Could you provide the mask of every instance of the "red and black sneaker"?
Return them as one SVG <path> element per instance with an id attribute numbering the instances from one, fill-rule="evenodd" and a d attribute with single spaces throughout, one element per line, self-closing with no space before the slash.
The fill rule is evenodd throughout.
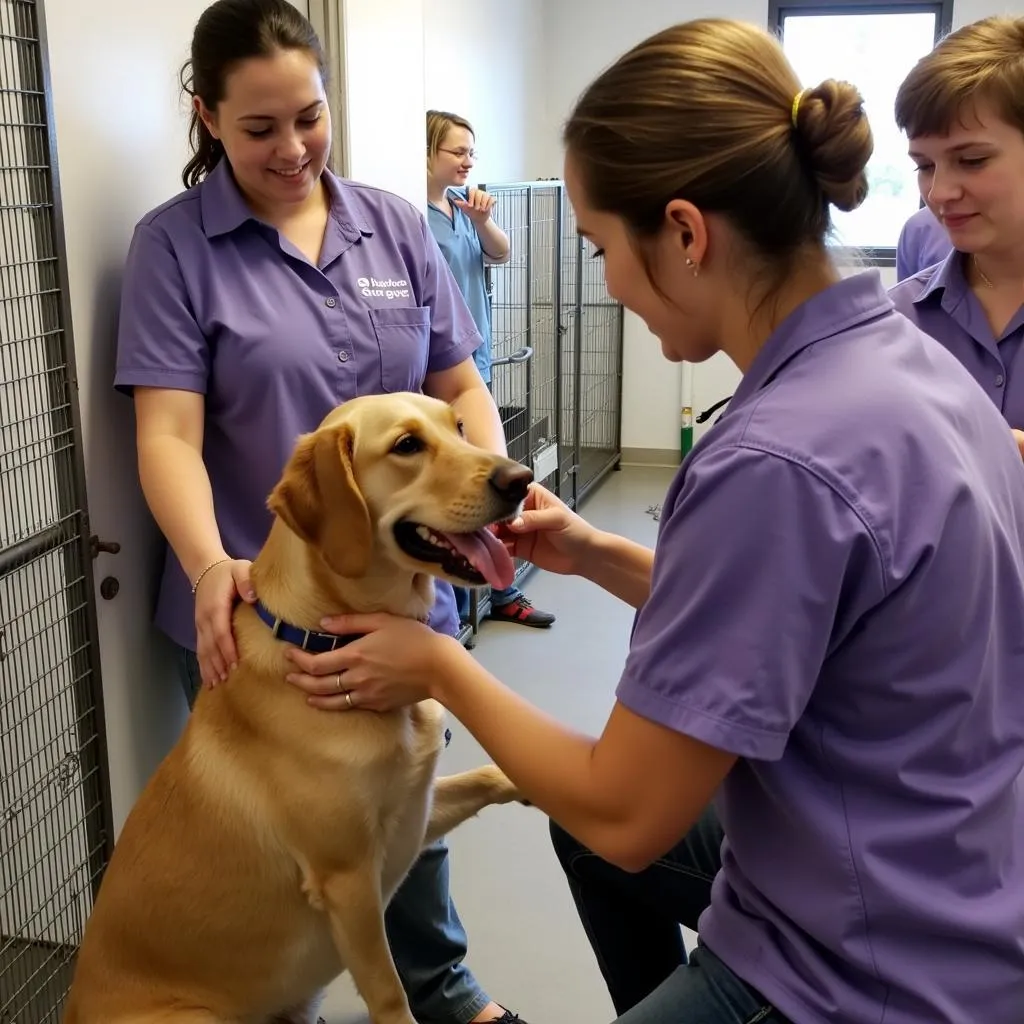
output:
<path id="1" fill-rule="evenodd" d="M 500 606 L 491 605 L 488 617 L 492 620 L 510 622 L 532 627 L 544 628 L 548 627 L 555 622 L 555 616 L 551 613 L 536 609 L 525 595 L 520 594 L 515 600 Z"/>

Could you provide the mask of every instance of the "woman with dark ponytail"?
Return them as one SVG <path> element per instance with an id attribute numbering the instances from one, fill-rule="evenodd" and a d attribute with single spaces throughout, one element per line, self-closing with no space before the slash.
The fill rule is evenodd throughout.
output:
<path id="1" fill-rule="evenodd" d="M 498 411 L 472 359 L 482 339 L 422 216 L 410 203 L 383 191 L 337 178 L 330 170 L 331 116 L 325 93 L 328 67 L 313 27 L 287 0 L 217 0 L 200 16 L 180 82 L 193 101 L 189 133 L 193 153 L 182 174 L 185 191 L 149 213 L 137 225 L 127 262 L 119 329 L 116 387 L 135 398 L 139 475 L 146 500 L 168 542 L 155 619 L 180 651 L 181 677 L 190 706 L 204 685 L 227 682 L 236 655 L 229 617 L 236 600 L 254 601 L 248 566 L 272 524 L 265 503 L 300 434 L 314 429 L 335 405 L 363 393 L 421 390 L 456 407 L 470 441 L 504 453 L 505 443 Z M 389 906 L 386 918 L 391 949 L 416 1018 L 440 1024 L 517 1020 L 484 993 L 463 961 L 467 939 L 449 895 L 447 848 L 441 842 L 426 850 Z M 459 630 L 452 588 L 438 581 L 430 626 L 448 636 Z"/>
<path id="2" fill-rule="evenodd" d="M 193 153 L 181 175 L 186 189 L 197 185 L 212 172 L 224 154 L 223 142 L 212 133 L 194 100 L 199 97 L 207 110 L 215 110 L 224 98 L 228 76 L 237 65 L 256 56 L 269 56 L 276 50 L 304 53 L 315 64 L 322 83 L 326 86 L 329 72 L 322 46 L 311 23 L 288 2 L 255 4 L 243 1 L 238 3 L 216 3 L 204 13 L 194 34 L 190 57 L 181 69 L 180 80 L 183 92 L 193 99 L 189 122 L 189 142 Z"/>

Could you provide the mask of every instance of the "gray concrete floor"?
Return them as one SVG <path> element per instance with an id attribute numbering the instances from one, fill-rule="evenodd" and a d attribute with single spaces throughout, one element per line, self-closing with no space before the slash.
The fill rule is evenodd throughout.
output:
<path id="1" fill-rule="evenodd" d="M 532 809 L 514 806 L 489 809 L 450 835 L 453 895 L 470 940 L 467 962 L 492 997 L 533 1024 L 599 1024 L 613 1019 L 614 1013 L 561 872 L 550 848 L 546 818 Z M 585 581 L 534 571 L 522 586 L 535 605 L 559 616 L 551 630 L 534 630 L 506 623 L 484 622 L 474 653 L 491 672 L 541 708 L 571 726 L 595 734 L 603 728 L 614 699 L 614 691 L 625 658 L 633 610 Z M 647 510 L 661 501 L 672 475 L 666 468 L 629 467 L 609 475 L 580 510 L 590 521 L 653 547 L 658 525 Z M 323 1012 L 329 1024 L 363 1024 L 367 1018 L 347 976 L 331 988 Z M 462 770 L 487 761 L 482 749 L 458 722 L 452 721 L 453 740 L 440 769 L 445 772 Z"/>

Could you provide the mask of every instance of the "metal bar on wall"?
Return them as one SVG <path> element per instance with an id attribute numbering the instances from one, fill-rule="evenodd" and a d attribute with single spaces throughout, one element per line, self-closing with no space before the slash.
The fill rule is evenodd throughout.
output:
<path id="1" fill-rule="evenodd" d="M 574 375 L 572 408 L 573 420 L 573 461 L 574 465 L 573 482 L 574 507 L 577 507 L 582 496 L 580 492 L 580 482 L 582 462 L 582 446 L 581 411 L 583 400 L 583 390 L 582 373 L 584 354 L 583 277 L 583 239 L 576 235 L 575 254 L 575 286 Z"/>
<path id="2" fill-rule="evenodd" d="M 551 266 L 552 286 L 553 328 L 555 336 L 555 436 L 559 449 L 559 465 L 556 478 L 557 494 L 563 501 L 572 499 L 565 492 L 566 469 L 563 465 L 564 453 L 564 382 L 563 357 L 565 330 L 563 319 L 562 277 L 561 273 L 562 241 L 564 230 L 564 208 L 566 200 L 563 192 L 559 192 L 554 207 L 553 249 Z"/>
<path id="3" fill-rule="evenodd" d="M 525 335 L 525 347 L 533 351 L 534 308 L 532 299 L 533 293 L 533 219 L 536 194 L 528 189 L 525 193 L 525 222 L 523 226 L 523 233 L 525 241 L 526 257 L 524 288 L 524 304 L 526 312 L 524 321 Z M 527 362 L 525 369 L 525 403 L 528 438 L 532 438 L 531 426 L 534 421 L 533 384 L 534 378 L 534 365 L 532 359 Z"/>
<path id="4" fill-rule="evenodd" d="M 0 577 L 8 576 L 16 570 L 40 557 L 53 551 L 62 549 L 78 535 L 77 524 L 70 521 L 40 531 L 31 536 L 0 549 Z"/>

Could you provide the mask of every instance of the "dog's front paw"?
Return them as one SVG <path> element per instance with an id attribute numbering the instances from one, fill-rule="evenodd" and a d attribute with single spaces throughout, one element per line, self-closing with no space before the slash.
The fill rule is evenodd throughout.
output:
<path id="1" fill-rule="evenodd" d="M 516 802 L 529 806 L 529 802 L 524 798 L 519 790 L 496 765 L 491 764 L 482 767 L 479 771 L 486 773 L 492 794 L 492 804 L 504 804 Z"/>

